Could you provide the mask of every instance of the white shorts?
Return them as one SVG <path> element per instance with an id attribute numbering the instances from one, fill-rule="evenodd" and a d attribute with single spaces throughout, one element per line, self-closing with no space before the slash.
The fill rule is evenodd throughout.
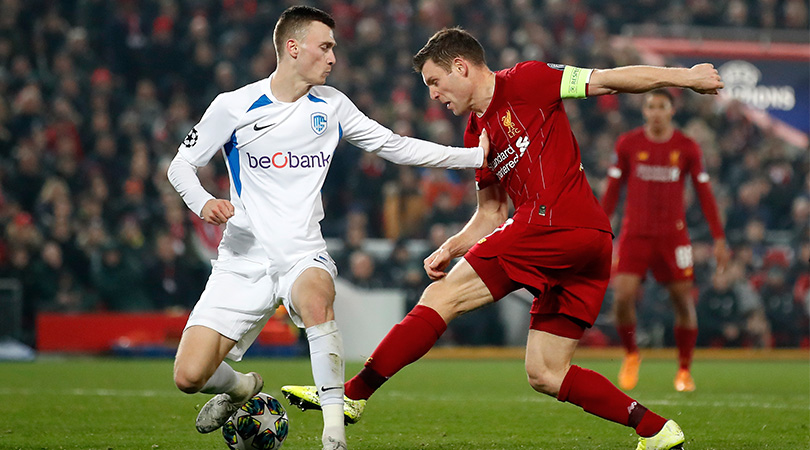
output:
<path id="1" fill-rule="evenodd" d="M 267 265 L 237 257 L 213 261 L 213 268 L 203 293 L 192 311 L 185 327 L 187 329 L 192 326 L 205 326 L 237 342 L 226 357 L 238 362 L 282 303 L 293 322 L 300 328 L 304 327 L 302 320 L 296 311 L 291 299 L 291 291 L 293 284 L 303 271 L 311 267 L 321 268 L 329 273 L 334 281 L 337 275 L 336 265 L 327 252 L 321 251 L 300 259 L 291 269 L 284 273 L 268 272 Z"/>

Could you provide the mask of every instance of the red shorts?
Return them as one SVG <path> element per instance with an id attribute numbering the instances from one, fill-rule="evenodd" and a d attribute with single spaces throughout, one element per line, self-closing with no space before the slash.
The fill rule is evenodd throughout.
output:
<path id="1" fill-rule="evenodd" d="M 635 274 L 642 278 L 646 277 L 647 271 L 651 270 L 656 280 L 663 285 L 676 281 L 693 280 L 693 263 L 691 243 L 687 231 L 669 236 L 657 237 L 649 237 L 629 235 L 622 233 L 619 239 L 616 262 L 616 273 L 622 274 Z"/>
<path id="2" fill-rule="evenodd" d="M 559 320 L 547 320 L 560 315 L 565 316 L 582 331 L 593 324 L 600 310 L 609 281 L 612 249 L 612 237 L 610 233 L 593 229 L 581 228 L 556 228 L 516 222 L 510 220 L 472 247 L 466 254 L 465 258 L 485 284 L 496 301 L 515 290 L 524 287 L 535 295 L 531 310 L 533 329 L 539 329 L 568 337 L 575 337 L 559 330 Z M 541 326 L 547 322 L 554 325 L 547 329 Z"/>

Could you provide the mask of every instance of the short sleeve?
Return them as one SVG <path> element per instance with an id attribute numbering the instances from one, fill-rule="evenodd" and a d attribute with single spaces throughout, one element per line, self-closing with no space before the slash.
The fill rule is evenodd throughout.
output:
<path id="1" fill-rule="evenodd" d="M 535 61 L 526 61 L 515 66 L 513 75 L 516 82 L 515 86 L 520 90 L 519 95 L 539 104 L 546 106 L 554 104 L 564 98 L 578 98 L 585 97 L 587 82 L 589 81 L 592 70 L 588 69 L 582 69 L 571 66 Z"/>
<path id="2" fill-rule="evenodd" d="M 498 178 L 495 175 L 487 166 L 483 168 L 477 168 L 475 171 L 476 186 L 479 190 L 499 182 Z M 478 145 L 479 134 L 478 127 L 471 117 L 466 128 L 464 136 L 464 145 L 467 147 L 472 147 Z"/>

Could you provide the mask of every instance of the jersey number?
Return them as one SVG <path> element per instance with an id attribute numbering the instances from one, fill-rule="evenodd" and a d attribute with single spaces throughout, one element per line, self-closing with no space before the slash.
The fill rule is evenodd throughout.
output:
<path id="1" fill-rule="evenodd" d="M 693 262 L 692 247 L 690 244 L 685 246 L 680 246 L 676 247 L 675 252 L 676 264 L 679 269 L 685 269 L 689 268 L 693 266 Z"/>

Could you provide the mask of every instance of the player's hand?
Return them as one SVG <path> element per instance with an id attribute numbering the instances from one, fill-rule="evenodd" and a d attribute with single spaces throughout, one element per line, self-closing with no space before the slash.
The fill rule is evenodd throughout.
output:
<path id="1" fill-rule="evenodd" d="M 229 200 L 219 199 L 211 199 L 205 203 L 201 213 L 201 216 L 208 224 L 219 225 L 226 223 L 234 214 L 234 208 Z"/>
<path id="2" fill-rule="evenodd" d="M 490 148 L 490 143 L 486 129 L 483 129 L 479 137 L 479 147 L 483 148 L 484 157 L 483 162 L 481 168 L 485 168 L 488 163 L 487 159 L 489 154 Z"/>
<path id="3" fill-rule="evenodd" d="M 715 259 L 717 264 L 716 269 L 717 273 L 723 273 L 727 267 L 731 257 L 730 252 L 727 245 L 723 239 L 715 241 L 713 250 Z"/>
<path id="4" fill-rule="evenodd" d="M 689 69 L 690 80 L 691 82 L 689 86 L 693 90 L 701 94 L 718 95 L 718 90 L 724 87 L 724 85 L 718 72 L 711 63 L 703 63 L 702 64 L 698 64 Z"/>
<path id="5" fill-rule="evenodd" d="M 441 247 L 436 250 L 424 260 L 424 267 L 427 274 L 431 280 L 436 281 L 447 275 L 444 271 L 452 259 L 450 252 L 445 247 Z"/>

